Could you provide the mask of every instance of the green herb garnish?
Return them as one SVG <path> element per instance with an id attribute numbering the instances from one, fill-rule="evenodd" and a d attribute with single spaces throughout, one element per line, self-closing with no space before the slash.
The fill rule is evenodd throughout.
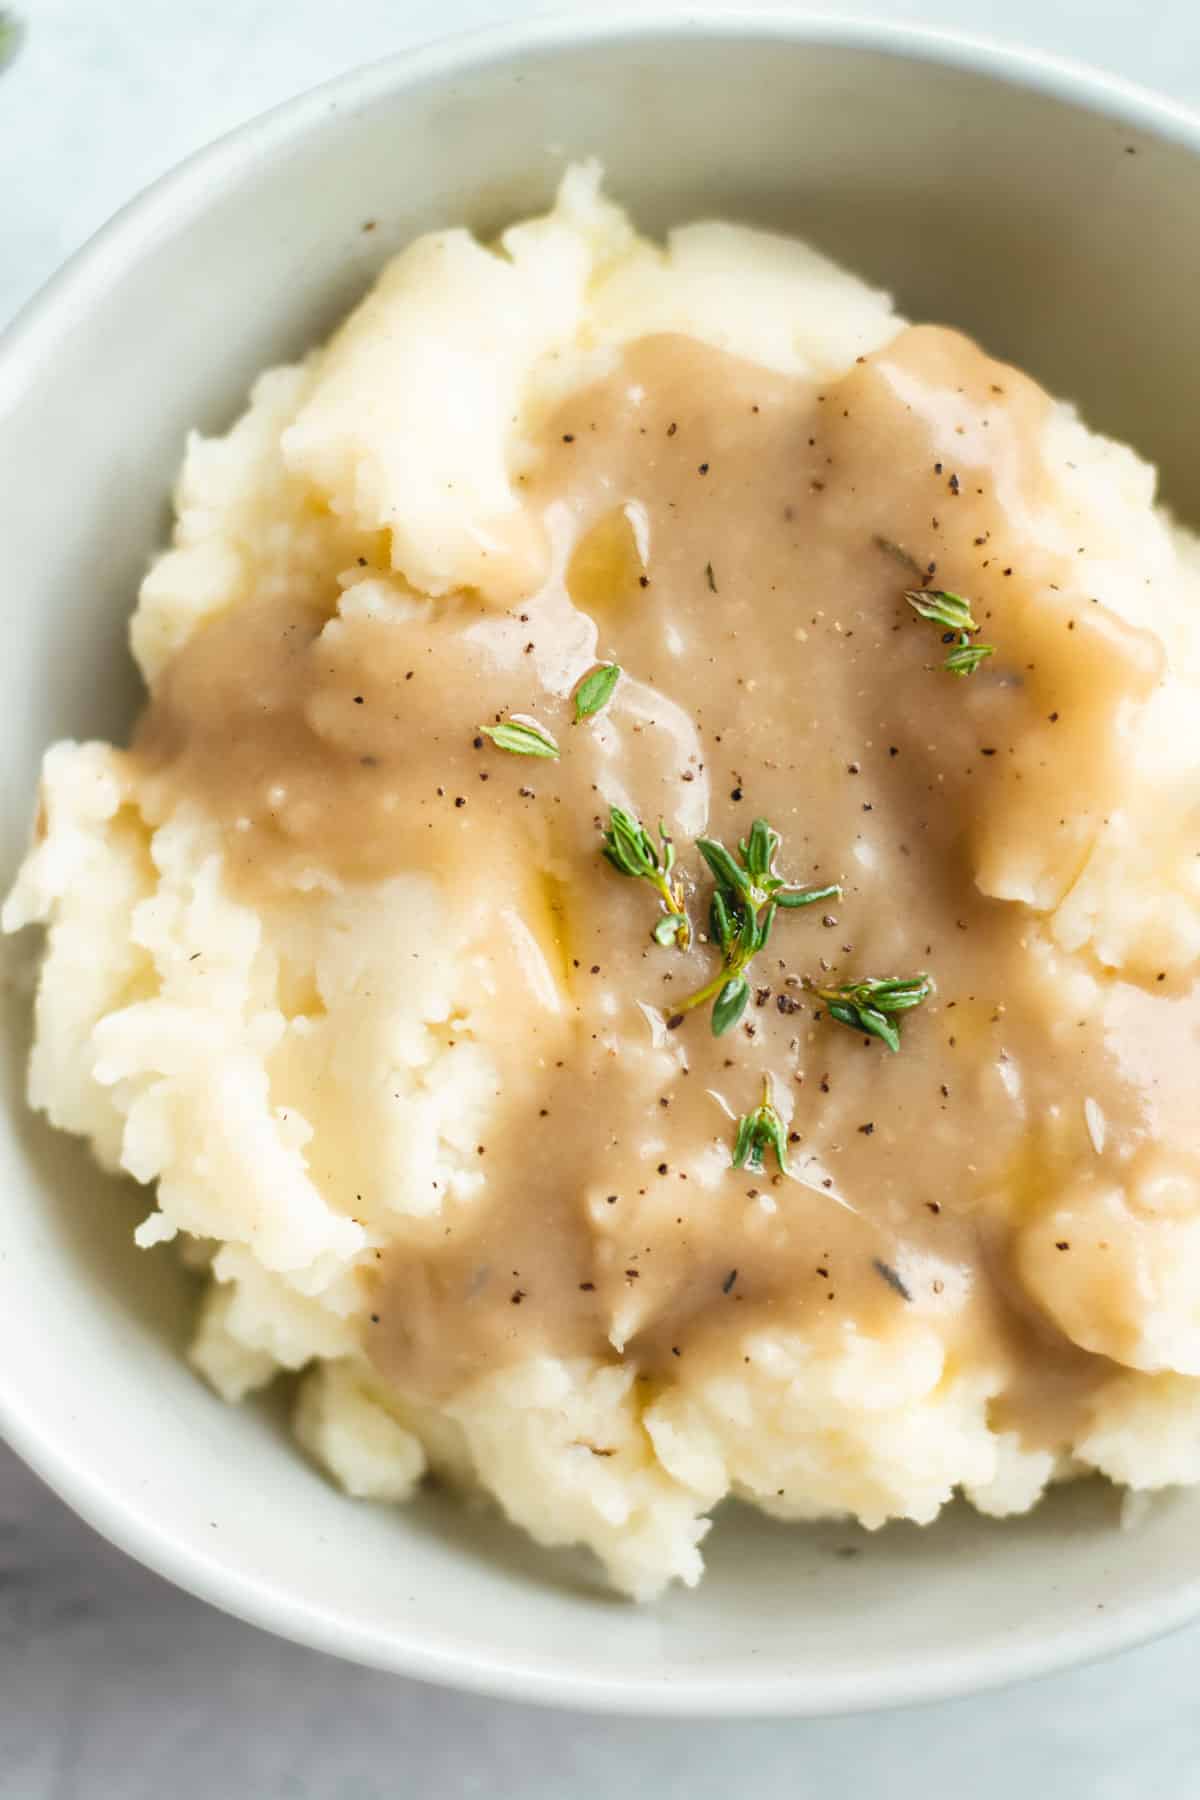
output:
<path id="1" fill-rule="evenodd" d="M 747 972 L 753 957 L 766 946 L 778 908 L 791 909 L 842 896 L 837 884 L 804 889 L 788 883 L 774 873 L 774 860 L 782 840 L 764 818 L 754 820 L 749 839 L 738 843 L 738 860 L 717 840 L 698 838 L 697 846 L 716 882 L 710 909 L 710 935 L 722 953 L 722 969 L 715 978 L 685 1000 L 677 1011 L 679 1016 L 713 999 L 712 1034 L 721 1036 L 739 1021 L 751 994 Z"/>
<path id="2" fill-rule="evenodd" d="M 661 819 L 659 825 L 660 844 L 657 848 L 639 821 L 619 806 L 610 808 L 610 824 L 604 834 L 603 855 L 621 875 L 648 880 L 659 895 L 663 911 L 651 934 L 660 945 L 687 949 L 691 940 L 691 928 L 685 907 L 682 886 L 677 878 L 671 879 L 675 863 L 675 847 Z"/>
<path id="3" fill-rule="evenodd" d="M 969 602 L 961 596 L 944 590 L 908 590 L 904 597 L 920 617 L 945 628 L 944 643 L 954 644 L 943 662 L 943 669 L 957 676 L 965 677 L 974 673 L 985 659 L 995 653 L 993 646 L 971 644 L 969 635 L 980 630 L 973 617 Z"/>
<path id="4" fill-rule="evenodd" d="M 786 1133 L 782 1119 L 771 1102 L 769 1080 L 764 1077 L 762 1102 L 755 1111 L 738 1119 L 731 1163 L 731 1168 L 759 1172 L 764 1170 L 764 1158 L 767 1150 L 774 1150 L 781 1172 L 788 1173 L 786 1155 Z"/>
<path id="5" fill-rule="evenodd" d="M 965 677 L 974 673 L 983 661 L 994 654 L 994 647 L 986 645 L 971 645 L 964 638 L 946 657 L 942 666 L 946 670 L 960 677 Z"/>
<path id="6" fill-rule="evenodd" d="M 921 589 L 906 591 L 905 598 L 920 617 L 955 631 L 971 632 L 979 629 L 970 611 L 970 603 L 963 597 L 946 591 Z"/>
<path id="7" fill-rule="evenodd" d="M 7 10 L 0 10 L 0 69 L 4 68 L 15 56 L 20 47 L 23 35 L 23 27 L 21 21 Z"/>
<path id="8" fill-rule="evenodd" d="M 894 1017 L 923 1003 L 933 991 L 933 982 L 926 974 L 905 978 L 866 978 L 832 987 L 818 987 L 815 994 L 826 1003 L 830 1017 L 847 1026 L 881 1040 L 894 1054 L 900 1050 L 899 1026 Z"/>
<path id="9" fill-rule="evenodd" d="M 581 680 L 574 694 L 576 720 L 580 721 L 600 711 L 610 700 L 622 673 L 620 666 L 614 663 L 600 665 Z"/>
<path id="10" fill-rule="evenodd" d="M 560 753 L 558 744 L 547 729 L 532 719 L 511 718 L 495 726 L 480 726 L 480 732 L 492 740 L 498 748 L 516 754 L 558 759 Z"/>
<path id="11" fill-rule="evenodd" d="M 919 578 L 922 578 L 925 572 L 916 558 L 897 543 L 877 533 L 874 538 L 874 542 L 877 547 L 903 565 Z"/>
<path id="12" fill-rule="evenodd" d="M 705 572 L 706 580 L 709 591 L 715 594 L 718 593 L 718 589 L 712 564 L 709 561 L 705 566 Z"/>

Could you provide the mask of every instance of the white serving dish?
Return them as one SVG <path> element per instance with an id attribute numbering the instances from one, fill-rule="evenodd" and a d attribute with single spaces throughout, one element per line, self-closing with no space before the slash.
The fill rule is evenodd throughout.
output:
<path id="1" fill-rule="evenodd" d="M 906 313 L 963 325 L 1163 464 L 1168 495 L 1200 518 L 1191 387 L 1200 273 L 1200 124 L 1173 107 L 1092 72 L 927 31 L 788 15 L 660 13 L 645 7 L 628 15 L 541 21 L 456 40 L 348 76 L 228 136 L 137 199 L 34 302 L 0 346 L 0 562 L 9 648 L 3 661 L 1 884 L 7 884 L 23 846 L 40 751 L 57 736 L 121 733 L 137 703 L 124 632 L 141 568 L 166 527 L 168 488 L 187 427 L 221 428 L 237 413 L 254 372 L 309 345 L 361 293 L 386 255 L 422 228 L 463 220 L 487 232 L 546 203 L 566 158 L 598 154 L 616 194 L 650 231 L 697 214 L 724 214 L 800 231 L 897 296 Z M 998 1525 L 956 1510 L 931 1530 L 794 1529 L 732 1510 L 713 1531 L 706 1584 L 641 1611 L 604 1594 L 573 1556 L 547 1555 L 502 1524 L 433 1493 L 400 1511 L 345 1500 L 299 1456 L 270 1408 L 226 1409 L 181 1361 L 191 1294 L 166 1253 L 139 1254 L 129 1235 L 146 1202 L 100 1177 L 85 1153 L 26 1115 L 19 1095 L 28 999 L 10 982 L 0 1163 L 0 1427 L 31 1464 L 95 1527 L 166 1577 L 257 1624 L 337 1654 L 427 1679 L 543 1702 L 672 1714 L 822 1713 L 948 1695 L 1049 1670 L 1177 1626 L 1200 1612 L 1200 1495 L 1164 1497 L 1136 1532 L 1118 1531 L 1119 1497 L 1097 1484 L 1059 1493 L 1033 1517 Z"/>

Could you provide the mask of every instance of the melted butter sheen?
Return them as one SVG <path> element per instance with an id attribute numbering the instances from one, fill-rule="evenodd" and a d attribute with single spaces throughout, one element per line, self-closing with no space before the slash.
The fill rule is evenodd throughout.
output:
<path id="1" fill-rule="evenodd" d="M 750 1329 L 891 1331 L 918 1314 L 960 1360 L 989 1359 L 1006 1370 L 1005 1420 L 1033 1442 L 1063 1442 L 1108 1362 L 1072 1347 L 1026 1298 L 1014 1275 L 1013 1233 L 1049 1182 L 1101 1185 L 1187 1122 L 1188 1086 L 1163 1073 L 1194 1056 L 1196 1006 L 1124 1005 L 1119 1043 L 1099 1010 L 1068 1020 L 1028 943 L 1032 913 L 979 891 L 977 869 L 1031 839 L 1062 889 L 1076 872 L 1113 782 L 1119 720 L 1156 679 L 1155 646 L 1071 590 L 1072 571 L 1038 546 L 1038 512 L 1050 504 L 1037 447 L 1048 401 L 1036 386 L 951 332 L 920 327 L 824 388 L 768 372 L 682 337 L 647 338 L 552 422 L 524 491 L 558 551 L 553 579 L 505 614 L 468 596 L 390 616 L 341 618 L 276 600 L 238 609 L 201 630 L 165 672 L 136 744 L 151 813 L 196 798 L 226 826 L 231 880 L 267 898 L 322 872 L 358 882 L 407 868 L 435 870 L 477 957 L 465 1023 L 496 1055 L 496 1104 L 479 1153 L 485 1193 L 414 1222 L 372 1276 L 370 1350 L 382 1372 L 405 1393 L 437 1401 L 504 1361 L 537 1352 L 627 1357 L 656 1381 L 730 1363 Z M 743 1025 L 718 1041 L 702 1011 L 671 1032 L 660 1021 L 714 972 L 714 952 L 699 939 L 686 955 L 651 943 L 655 894 L 602 861 L 599 834 L 614 801 L 677 837 L 695 925 L 703 929 L 709 886 L 690 840 L 705 830 L 731 844 L 764 814 L 784 838 L 777 871 L 794 882 L 842 883 L 840 903 L 779 915 Z M 905 1019 L 899 1056 L 824 1018 L 801 982 L 924 971 L 936 977 L 935 999 Z M 903 602 L 921 576 L 970 597 L 996 657 L 965 682 L 942 673 L 939 634 Z M 791 1178 L 729 1168 L 734 1117 L 756 1106 L 766 1075 L 789 1128 Z M 557 763 L 503 754 L 478 738 L 477 725 L 517 712 L 535 716 L 563 746 Z M 625 670 L 612 704 L 575 725 L 570 690 L 599 659 Z M 1085 1094 L 1106 1120 L 1102 1150 L 1088 1133 Z"/>

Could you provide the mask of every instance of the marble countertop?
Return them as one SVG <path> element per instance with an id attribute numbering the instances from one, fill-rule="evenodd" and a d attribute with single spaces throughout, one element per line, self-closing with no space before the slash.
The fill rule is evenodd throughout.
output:
<path id="1" fill-rule="evenodd" d="M 698 1726 L 549 1713 L 437 1691 L 331 1661 L 232 1621 L 142 1570 L 80 1523 L 0 1446 L 0 1800 L 307 1800 L 369 1800 L 426 1791 L 439 1800 L 608 1800 L 616 1793 L 638 1800 L 909 1800 L 966 1793 L 974 1800 L 1009 1800 L 1014 1791 L 1074 1800 L 1181 1800 L 1200 1789 L 1200 1628 L 1088 1669 L 998 1695 L 866 1719 Z M 521 0 L 15 0 L 25 28 L 16 58 L 0 77 L 0 325 L 127 198 L 183 155 L 252 114 L 342 69 L 434 35 L 511 14 Z M 1200 9 L 1193 0 L 1009 0 L 1003 11 L 983 0 L 872 0 L 874 14 L 984 31 L 1096 62 L 1200 107 Z"/>

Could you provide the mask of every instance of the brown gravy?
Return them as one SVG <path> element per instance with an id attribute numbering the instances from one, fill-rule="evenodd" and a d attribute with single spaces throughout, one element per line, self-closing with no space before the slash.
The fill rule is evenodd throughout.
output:
<path id="1" fill-rule="evenodd" d="M 647 338 L 554 419 L 524 490 L 555 551 L 545 588 L 504 612 L 468 594 L 387 618 L 347 617 L 274 599 L 235 610 L 203 628 L 165 670 L 135 745 L 153 810 L 195 796 L 227 827 L 231 880 L 262 898 L 323 874 L 357 882 L 409 867 L 437 872 L 488 973 L 465 1012 L 498 1063 L 495 1115 L 479 1150 L 485 1198 L 415 1222 L 373 1275 L 369 1348 L 380 1370 L 406 1393 L 439 1400 L 500 1361 L 537 1352 L 627 1357 L 654 1379 L 737 1355 L 739 1336 L 766 1323 L 816 1332 L 848 1318 L 869 1334 L 914 1307 L 968 1357 L 983 1349 L 1011 1371 L 1004 1416 L 1032 1442 L 1063 1442 L 1089 1389 L 1112 1365 L 1072 1347 L 1018 1290 L 1011 1234 L 1049 1183 L 1110 1181 L 1158 1137 L 1186 1129 L 1198 1014 L 1193 999 L 1150 1013 L 1135 989 L 1109 982 L 1137 1056 L 1116 1049 L 1105 1006 L 1071 1020 L 1028 949 L 1034 914 L 982 892 L 977 880 L 1015 840 L 1046 844 L 1044 880 L 1061 894 L 1078 868 L 1112 789 L 1122 719 L 1157 679 L 1157 646 L 1078 593 L 1069 562 L 1038 547 L 1038 511 L 1050 504 L 1037 445 L 1048 401 L 1035 385 L 948 330 L 913 328 L 827 387 L 771 373 L 685 338 Z M 717 966 L 704 932 L 710 885 L 692 841 L 704 831 L 733 846 L 761 814 L 783 835 L 777 871 L 795 882 L 840 882 L 841 901 L 779 915 L 741 1025 L 718 1040 L 703 1009 L 671 1031 L 662 1022 Z M 654 891 L 608 867 L 599 840 L 614 801 L 677 839 L 697 939 L 686 953 L 653 944 Z M 830 1020 L 804 981 L 930 972 L 937 993 L 904 1021 L 900 1055 Z M 916 618 L 902 596 L 921 581 L 969 595 L 995 657 L 967 681 L 944 673 L 938 628 Z M 788 1129 L 790 1175 L 730 1168 L 734 1120 L 758 1104 L 765 1076 Z M 535 716 L 562 745 L 558 762 L 501 753 L 476 728 L 513 713 Z M 591 721 L 573 724 L 572 688 L 599 659 L 625 671 L 612 703 Z M 1085 1096 L 1107 1122 L 1102 1150 L 1088 1133 Z M 500 921 L 517 914 L 529 933 L 521 955 Z"/>

